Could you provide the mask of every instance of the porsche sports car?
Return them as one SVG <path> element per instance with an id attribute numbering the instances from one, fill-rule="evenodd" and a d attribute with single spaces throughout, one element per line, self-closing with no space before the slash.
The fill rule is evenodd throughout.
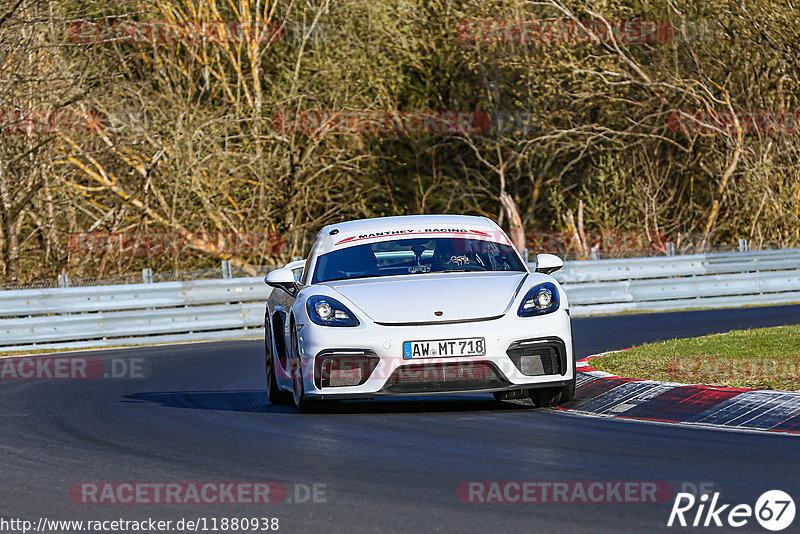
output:
<path id="1" fill-rule="evenodd" d="M 575 363 L 567 295 L 550 274 L 564 265 L 559 257 L 539 253 L 532 273 L 506 234 L 491 220 L 480 217 L 449 215 L 425 215 L 369 219 L 327 225 L 319 233 L 307 259 L 270 272 L 264 280 L 272 289 L 266 308 L 265 362 L 268 397 L 272 404 L 294 404 L 302 411 L 318 409 L 325 400 L 486 392 L 501 400 L 530 398 L 535 406 L 549 406 L 572 400 L 575 387 Z"/>

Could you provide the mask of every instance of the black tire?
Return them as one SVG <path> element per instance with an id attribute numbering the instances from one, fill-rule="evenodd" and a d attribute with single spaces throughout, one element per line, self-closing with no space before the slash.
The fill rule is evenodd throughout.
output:
<path id="1" fill-rule="evenodd" d="M 265 325 L 266 329 L 265 340 L 265 371 L 267 396 L 270 403 L 274 405 L 289 405 L 293 404 L 293 400 L 292 393 L 280 390 L 277 383 L 274 365 L 274 357 L 271 345 L 271 332 L 269 320 L 265 316 Z"/>
<path id="2" fill-rule="evenodd" d="M 573 400 L 575 396 L 576 384 L 576 379 L 575 377 L 569 382 L 570 383 L 562 388 L 561 396 L 559 400 L 559 404 L 563 404 Z"/>
<path id="3" fill-rule="evenodd" d="M 574 377 L 567 385 L 555 387 L 538 388 L 529 390 L 530 397 L 535 407 L 547 407 L 556 406 L 573 400 L 575 392 L 575 388 L 576 382 Z"/>
<path id="4" fill-rule="evenodd" d="M 299 357 L 298 344 L 294 323 L 292 320 L 291 325 L 292 338 L 291 336 L 290 365 L 292 377 L 293 389 L 291 395 L 291 399 L 296 408 L 302 413 L 318 413 L 322 411 L 324 401 L 308 398 L 305 394 L 304 389 L 302 364 Z"/>
<path id="5" fill-rule="evenodd" d="M 495 399 L 500 402 L 510 400 L 520 400 L 528 397 L 528 392 L 525 390 L 513 390 L 509 391 L 494 392 L 493 394 Z"/>
<path id="6" fill-rule="evenodd" d="M 572 344 L 572 364 L 573 378 L 566 385 L 557 387 L 548 388 L 530 389 L 529 394 L 535 407 L 547 407 L 560 405 L 573 400 L 575 396 L 576 384 L 576 369 L 574 343 L 574 338 Z"/>

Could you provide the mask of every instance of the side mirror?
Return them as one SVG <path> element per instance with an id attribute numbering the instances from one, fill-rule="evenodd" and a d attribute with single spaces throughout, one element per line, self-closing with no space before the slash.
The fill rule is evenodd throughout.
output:
<path id="1" fill-rule="evenodd" d="M 297 260 L 299 261 L 294 261 L 284 266 L 284 269 L 288 269 L 292 271 L 295 277 L 295 281 L 299 284 L 302 277 L 303 272 L 306 265 L 306 260 Z"/>
<path id="2" fill-rule="evenodd" d="M 265 278 L 265 282 L 268 286 L 283 290 L 293 297 L 297 292 L 297 287 L 294 273 L 291 269 L 285 268 L 281 268 L 269 272 Z"/>
<path id="3" fill-rule="evenodd" d="M 550 254 L 546 254 L 537 254 L 535 272 L 545 274 L 549 274 L 563 268 L 563 260 L 557 256 Z"/>

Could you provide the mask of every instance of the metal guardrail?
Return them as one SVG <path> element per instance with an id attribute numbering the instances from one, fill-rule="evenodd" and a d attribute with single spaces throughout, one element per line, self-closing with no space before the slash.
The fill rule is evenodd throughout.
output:
<path id="1" fill-rule="evenodd" d="M 565 266 L 554 275 L 562 283 L 609 281 L 651 278 L 668 278 L 678 276 L 699 276 L 713 274 L 756 272 L 779 270 L 790 270 L 800 268 L 800 249 L 785 249 L 754 252 L 734 252 L 672 256 L 576 261 L 565 262 Z"/>
<path id="2" fill-rule="evenodd" d="M 800 248 L 752 252 L 699 254 L 695 255 L 566 262 L 563 269 L 553 274 L 562 284 L 568 295 L 574 316 L 633 311 L 657 311 L 699 308 L 733 307 L 749 305 L 762 305 L 800 302 Z"/>
<path id="3" fill-rule="evenodd" d="M 146 284 L 0 291 L 0 347 L 4 350 L 129 345 L 258 336 L 263 335 L 264 304 L 270 292 L 260 277 L 180 282 L 167 282 Z M 800 302 L 800 249 L 772 251 L 566 262 L 564 268 L 554 274 L 568 293 L 573 316 L 632 311 L 655 311 L 711 307 L 723 307 Z"/>
<path id="4" fill-rule="evenodd" d="M 155 308 L 171 308 L 196 305 L 235 302 L 266 301 L 269 291 L 262 277 L 243 278 L 127 285 L 0 291 L 0 317 L 22 316 L 109 311 Z"/>
<path id="5" fill-rule="evenodd" d="M 263 332 L 264 304 L 270 292 L 261 277 L 127 285 L 0 291 L 0 347 L 5 351 L 47 348 L 130 345 L 158 342 L 168 343 L 253 336 Z"/>
<path id="6" fill-rule="evenodd" d="M 106 312 L 0 320 L 0 335 L 3 339 L 3 344 L 28 344 L 60 341 L 83 340 L 89 338 L 102 338 L 144 336 L 163 334 L 186 333 L 241 328 L 261 325 L 264 319 L 264 307 L 261 302 L 225 304 L 207 306 L 112 312 Z"/>

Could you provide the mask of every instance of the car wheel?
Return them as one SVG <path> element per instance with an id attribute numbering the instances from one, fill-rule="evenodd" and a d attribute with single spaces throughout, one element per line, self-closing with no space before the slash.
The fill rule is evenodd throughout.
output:
<path id="1" fill-rule="evenodd" d="M 292 400 L 299 411 L 303 413 L 311 413 L 318 412 L 321 407 L 322 401 L 306 397 L 304 391 L 303 373 L 301 361 L 299 354 L 297 337 L 293 321 L 291 328 L 292 333 L 291 342 L 291 351 L 290 366 L 291 370 L 293 387 L 292 394 Z"/>
<path id="2" fill-rule="evenodd" d="M 520 400 L 528 397 L 528 392 L 524 390 L 513 390 L 509 391 L 493 392 L 495 400 L 499 401 L 514 400 Z"/>
<path id="3" fill-rule="evenodd" d="M 576 382 L 574 377 L 567 385 L 558 387 L 539 388 L 529 390 L 529 394 L 535 407 L 543 407 L 556 406 L 570 401 L 574 398 Z"/>
<path id="4" fill-rule="evenodd" d="M 576 378 L 573 378 L 567 386 L 562 387 L 561 396 L 558 404 L 562 404 L 573 400 L 575 396 L 576 382 Z"/>
<path id="5" fill-rule="evenodd" d="M 277 382 L 276 373 L 274 365 L 274 356 L 271 345 L 270 334 L 270 325 L 268 320 L 265 320 L 266 331 L 265 340 L 265 368 L 267 395 L 269 402 L 274 405 L 288 405 L 292 403 L 292 393 L 280 390 Z"/>

